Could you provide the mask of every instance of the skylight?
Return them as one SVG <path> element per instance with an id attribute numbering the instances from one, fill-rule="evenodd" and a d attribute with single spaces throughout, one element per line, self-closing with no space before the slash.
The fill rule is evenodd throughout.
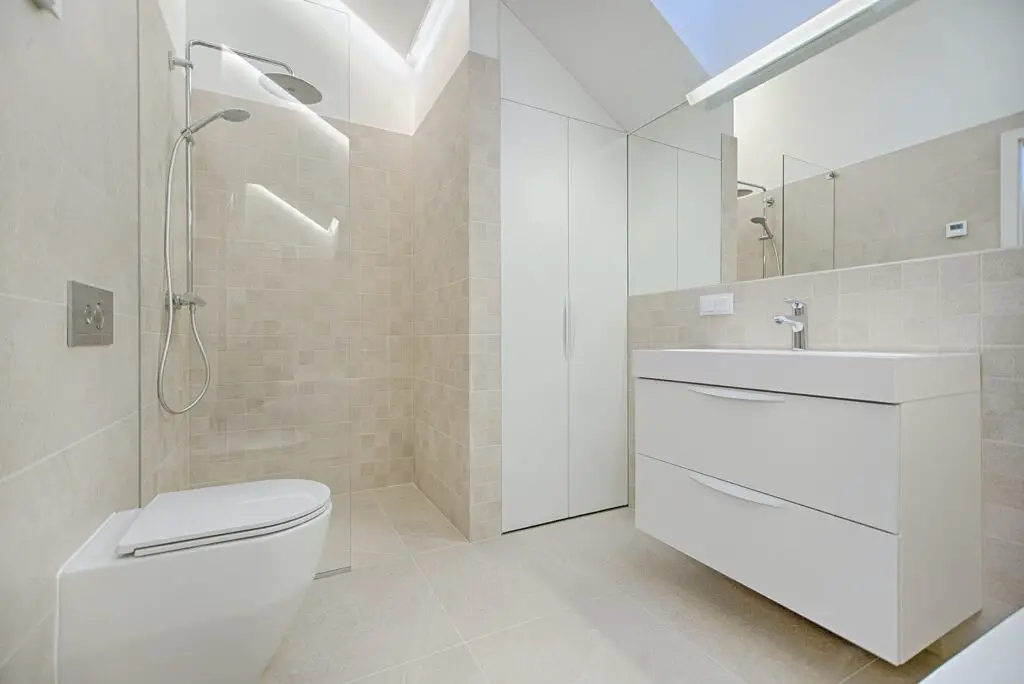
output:
<path id="1" fill-rule="evenodd" d="M 715 76 L 837 2 L 837 0 L 651 0 L 710 76 Z"/>

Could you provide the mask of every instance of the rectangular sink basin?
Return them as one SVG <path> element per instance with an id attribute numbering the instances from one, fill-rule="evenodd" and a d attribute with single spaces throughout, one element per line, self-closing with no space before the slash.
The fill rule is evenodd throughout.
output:
<path id="1" fill-rule="evenodd" d="M 753 349 L 671 349 L 667 350 L 637 350 L 633 354 L 632 372 L 634 377 L 650 379 L 893 404 L 980 391 L 980 357 L 973 353 L 887 353 L 832 351 L 800 351 Z"/>

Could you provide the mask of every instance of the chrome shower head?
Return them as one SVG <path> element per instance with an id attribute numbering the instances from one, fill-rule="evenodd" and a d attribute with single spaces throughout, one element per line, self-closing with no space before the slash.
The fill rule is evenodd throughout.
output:
<path id="1" fill-rule="evenodd" d="M 248 120 L 251 116 L 249 112 L 243 109 L 227 109 L 215 113 L 196 122 L 186 128 L 182 133 L 186 137 L 191 137 L 207 126 L 216 121 L 223 120 L 232 123 L 239 123 Z"/>
<path id="2" fill-rule="evenodd" d="M 768 222 L 766 218 L 762 217 L 754 217 L 750 219 L 750 223 L 757 225 L 761 227 L 763 231 L 765 236 L 769 239 L 774 240 L 774 235 L 768 226 Z"/>
<path id="3" fill-rule="evenodd" d="M 289 101 L 296 101 L 304 105 L 313 105 L 322 101 L 323 97 L 321 92 L 314 86 L 308 82 L 289 73 L 279 73 L 274 72 L 263 74 L 259 79 L 260 85 L 268 92 L 279 98 Z"/>

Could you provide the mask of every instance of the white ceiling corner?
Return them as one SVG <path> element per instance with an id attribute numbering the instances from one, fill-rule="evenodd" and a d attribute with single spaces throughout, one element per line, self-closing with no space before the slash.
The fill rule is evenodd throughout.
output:
<path id="1" fill-rule="evenodd" d="M 504 0 L 518 17 L 543 45 L 603 108 L 627 131 L 636 130 L 684 101 L 687 93 L 707 79 L 708 74 L 650 0 Z"/>
<path id="2" fill-rule="evenodd" d="M 623 128 L 550 53 L 504 3 L 500 8 L 500 38 L 502 53 L 502 97 L 511 101 L 547 110 L 606 127 L 618 129 Z"/>
<path id="3" fill-rule="evenodd" d="M 431 0 L 345 0 L 347 6 L 361 19 L 367 24 L 398 53 L 404 57 L 408 53 Z"/>

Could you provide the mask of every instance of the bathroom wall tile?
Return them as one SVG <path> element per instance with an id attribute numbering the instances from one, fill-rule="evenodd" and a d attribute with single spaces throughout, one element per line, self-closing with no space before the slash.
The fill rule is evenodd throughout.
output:
<path id="1" fill-rule="evenodd" d="M 114 316 L 115 344 L 107 347 L 69 349 L 66 342 L 66 311 L 62 305 L 0 295 L 0 315 L 20 324 L 4 327 L 0 352 L 0 366 L 8 369 L 0 378 L 0 429 L 8 436 L 0 453 L 0 478 L 7 476 L 108 424 L 137 410 L 138 354 L 137 319 L 133 316 Z"/>
<path id="2" fill-rule="evenodd" d="M 191 415 L 190 485 L 197 486 L 271 477 L 306 477 L 322 481 L 338 494 L 413 481 L 413 305 L 411 248 L 412 138 L 340 121 L 327 121 L 330 127 L 312 126 L 303 116 L 285 109 L 197 90 L 195 100 L 198 111 L 240 105 L 254 114 L 246 126 L 210 128 L 207 144 L 197 151 L 197 164 L 209 174 L 197 179 L 200 217 L 207 203 L 210 220 L 197 223 L 197 278 L 213 277 L 211 289 L 200 288 L 210 305 L 201 312 L 203 331 L 211 347 L 214 383 L 204 402 Z M 199 391 L 203 375 L 198 359 L 192 358 L 192 393 Z M 225 145 L 235 148 L 249 162 L 239 166 L 223 155 Z"/>
<path id="3" fill-rule="evenodd" d="M 981 262 L 981 256 L 977 253 L 951 257 L 939 260 L 939 283 L 942 288 L 953 288 L 980 282 Z"/>
<path id="4" fill-rule="evenodd" d="M 987 315 L 982 316 L 982 337 L 984 345 L 1019 345 L 1024 338 L 1024 315 Z"/>
<path id="5" fill-rule="evenodd" d="M 138 499 L 138 414 L 130 415 L 13 475 L 0 480 L 0 548 L 13 550 L 0 555 L 0 575 L 6 579 L 0 586 L 0 601 L 5 607 L 0 616 L 0 663 L 4 662 L 36 625 L 54 610 L 56 571 L 111 512 L 135 507 Z"/>
<path id="6" fill-rule="evenodd" d="M 55 680 L 54 648 L 55 632 L 55 613 L 50 613 L 33 628 L 29 631 L 17 652 L 5 663 L 0 666 L 0 681 L 9 682 L 13 684 L 52 684 Z"/>
<path id="7" fill-rule="evenodd" d="M 985 532 L 987 537 L 1020 545 L 1024 545 L 1024 510 L 992 504 L 986 504 L 984 515 Z"/>
<path id="8" fill-rule="evenodd" d="M 1024 565 L 1024 545 L 988 537 L 985 541 L 985 576 L 987 582 L 986 591 L 993 598 L 1013 606 L 1024 606 L 1024 580 L 1019 569 Z"/>
<path id="9" fill-rule="evenodd" d="M 415 477 L 418 485 L 467 537 L 498 533 L 501 524 L 494 524 L 494 501 L 474 501 L 474 494 L 490 499 L 501 493 L 490 480 L 491 470 L 477 471 L 472 462 L 474 449 L 500 447 L 500 327 L 500 88 L 497 61 L 471 53 L 455 72 L 414 138 L 416 177 L 413 254 L 413 277 L 415 328 L 414 400 L 415 430 Z"/>

